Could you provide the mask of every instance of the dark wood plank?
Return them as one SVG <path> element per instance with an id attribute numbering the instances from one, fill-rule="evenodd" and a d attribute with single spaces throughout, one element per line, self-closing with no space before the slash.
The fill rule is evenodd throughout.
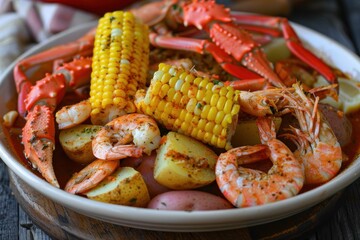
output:
<path id="1" fill-rule="evenodd" d="M 30 240 L 30 239 L 43 240 L 51 240 L 51 238 L 45 233 L 36 225 L 33 222 L 22 208 L 23 207 L 19 207 L 19 239 Z"/>
<path id="2" fill-rule="evenodd" d="M 5 165 L 0 159 L 0 220 L 0 239 L 12 239 L 17 238 L 18 234 L 18 216 L 17 214 L 18 210 L 18 206 L 14 197 L 11 192 L 9 185 L 9 180 L 8 173 L 6 169 Z"/>
<path id="3" fill-rule="evenodd" d="M 84 216 L 60 205 L 48 199 L 28 185 L 13 173 L 10 173 L 11 182 L 11 186 L 16 197 L 20 204 L 35 223 L 56 239 L 125 239 L 129 240 L 146 239 L 150 240 L 167 239 L 183 240 L 188 239 L 208 240 L 224 238 L 229 239 L 234 236 L 240 240 L 250 240 L 251 238 L 247 229 L 238 229 L 226 231 L 199 233 L 195 232 L 189 233 L 180 233 L 152 231 L 123 227 L 108 223 Z M 47 239 L 42 237 L 40 232 L 32 234 L 38 239 Z"/>

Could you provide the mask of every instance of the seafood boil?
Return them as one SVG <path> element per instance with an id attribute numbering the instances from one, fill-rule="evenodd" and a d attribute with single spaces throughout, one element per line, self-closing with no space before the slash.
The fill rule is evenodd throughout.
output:
<path id="1" fill-rule="evenodd" d="M 23 153 L 24 162 L 50 184 L 67 192 L 98 201 L 130 206 L 170 210 L 208 210 L 249 207 L 271 203 L 293 197 L 332 180 L 352 158 L 345 149 L 353 134 L 349 115 L 358 113 L 358 107 L 344 108 L 338 103 L 344 100 L 341 82 L 353 80 L 305 47 L 288 21 L 284 18 L 234 13 L 212 0 L 163 0 L 132 9 L 106 13 L 94 28 L 76 41 L 57 46 L 19 61 L 13 71 L 18 98 L 17 110 L 4 115 L 3 124 L 8 129 L 21 129 L 21 133 L 12 139 Z M 282 47 L 289 52 L 285 58 L 274 60 L 267 51 L 274 39 L 283 39 Z M 341 123 L 343 128 L 334 128 L 334 122 Z"/>

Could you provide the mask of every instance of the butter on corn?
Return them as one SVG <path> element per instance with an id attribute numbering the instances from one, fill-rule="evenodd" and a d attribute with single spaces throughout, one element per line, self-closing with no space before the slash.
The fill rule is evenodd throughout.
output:
<path id="1" fill-rule="evenodd" d="M 136 20 L 133 14 L 129 12 L 117 11 L 106 14 L 99 20 L 96 32 L 94 45 L 92 69 L 90 92 L 90 102 L 92 107 L 91 116 L 93 124 L 103 124 L 115 117 L 127 113 L 135 112 L 136 108 L 133 101 L 137 90 L 145 87 L 149 61 L 149 48 L 148 27 Z M 107 119 L 111 113 L 110 119 Z"/>
<path id="2" fill-rule="evenodd" d="M 144 90 L 138 92 L 139 97 L 135 102 L 139 111 L 153 117 L 166 128 L 192 137 L 215 147 L 228 149 L 232 148 L 231 143 L 231 138 L 234 134 L 237 123 L 240 107 L 238 103 L 238 95 L 236 90 L 229 86 L 225 86 L 220 82 L 197 76 L 194 74 L 167 64 L 161 63 L 158 70 L 154 74 L 149 87 L 145 93 L 141 94 Z"/>

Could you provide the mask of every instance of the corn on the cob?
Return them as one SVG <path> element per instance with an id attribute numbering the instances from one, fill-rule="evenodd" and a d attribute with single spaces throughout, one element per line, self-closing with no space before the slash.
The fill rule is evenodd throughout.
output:
<path id="1" fill-rule="evenodd" d="M 220 82 L 212 81 L 207 78 L 199 77 L 180 68 L 176 68 L 167 64 L 161 63 L 158 70 L 154 74 L 153 78 L 147 92 L 139 91 L 135 102 L 139 111 L 154 117 L 160 123 L 168 129 L 182 133 L 204 142 L 215 147 L 229 149 L 232 147 L 230 142 L 236 127 L 240 107 L 238 103 L 238 93 L 231 87 L 226 87 Z"/>
<path id="2" fill-rule="evenodd" d="M 107 13 L 99 20 L 95 38 L 93 57 L 90 93 L 90 101 L 92 108 L 91 116 L 94 124 L 104 124 L 112 118 L 105 120 L 107 114 L 112 111 L 116 111 L 120 114 L 135 112 L 136 108 L 133 102 L 137 89 L 145 87 L 148 67 L 149 55 L 149 47 L 148 30 L 147 26 L 137 21 L 131 12 L 116 11 L 115 12 Z M 104 122 L 98 122 L 102 120 L 103 118 Z"/>

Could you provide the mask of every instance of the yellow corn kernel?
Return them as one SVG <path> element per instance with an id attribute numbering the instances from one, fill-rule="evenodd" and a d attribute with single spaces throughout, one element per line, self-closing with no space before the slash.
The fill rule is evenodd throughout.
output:
<path id="1" fill-rule="evenodd" d="M 224 108 L 224 112 L 226 113 L 230 113 L 232 109 L 233 104 L 233 100 L 231 99 L 227 99 L 227 101 L 225 103 Z"/>
<path id="2" fill-rule="evenodd" d="M 189 112 L 194 112 L 195 109 L 197 105 L 197 100 L 195 98 L 191 98 L 188 102 L 186 106 L 186 110 Z"/>
<path id="3" fill-rule="evenodd" d="M 222 121 L 225 116 L 225 113 L 222 111 L 218 111 L 215 118 L 215 123 L 217 124 L 221 124 Z"/>
<path id="4" fill-rule="evenodd" d="M 162 111 L 160 112 L 164 111 L 166 103 L 168 103 L 164 100 L 161 100 L 156 108 L 160 111 Z"/>
<path id="5" fill-rule="evenodd" d="M 199 131 L 197 128 L 193 128 L 190 134 L 191 137 L 196 138 L 198 134 L 198 130 Z"/>
<path id="6" fill-rule="evenodd" d="M 224 138 L 218 138 L 217 141 L 216 145 L 220 147 L 221 148 L 225 148 L 226 144 L 226 139 Z"/>
<path id="7" fill-rule="evenodd" d="M 193 81 L 194 85 L 198 86 L 197 87 L 198 89 L 198 87 L 200 83 L 200 82 L 204 79 L 200 77 L 196 77 Z"/>
<path id="8" fill-rule="evenodd" d="M 204 108 L 203 109 L 201 114 L 201 118 L 206 119 L 207 119 L 207 117 L 209 113 L 211 106 L 210 105 L 206 105 L 202 107 Z"/>
<path id="9" fill-rule="evenodd" d="M 216 108 L 217 107 L 211 107 L 208 114 L 207 119 L 210 121 L 214 121 L 216 117 L 216 115 L 218 111 Z"/>
<path id="10" fill-rule="evenodd" d="M 196 116 L 200 116 L 202 112 L 203 104 L 202 102 L 198 102 L 196 105 L 195 110 L 194 108 L 194 113 Z"/>
<path id="11" fill-rule="evenodd" d="M 223 110 L 227 99 L 225 96 L 221 96 L 218 100 L 216 104 L 216 106 L 218 110 Z"/>
<path id="12" fill-rule="evenodd" d="M 205 96 L 206 91 L 204 90 L 198 90 L 196 95 L 196 99 L 199 101 L 203 100 Z"/>
<path id="13" fill-rule="evenodd" d="M 171 75 L 169 73 L 165 72 L 161 78 L 160 81 L 163 83 L 168 83 L 171 77 Z"/>
<path id="14" fill-rule="evenodd" d="M 210 90 L 205 90 L 206 92 L 205 91 L 204 101 L 208 104 L 210 104 L 212 96 L 213 96 L 213 92 Z"/>
<path id="15" fill-rule="evenodd" d="M 213 130 L 214 126 L 215 126 L 214 122 L 207 122 L 204 129 L 206 132 L 211 132 L 212 134 Z"/>
<path id="16" fill-rule="evenodd" d="M 197 136 L 193 138 L 201 139 L 204 139 L 205 133 L 206 132 L 201 129 L 199 129 L 197 133 Z"/>
<path id="17" fill-rule="evenodd" d="M 205 129 L 205 128 L 207 121 L 203 118 L 202 117 L 199 121 L 198 126 L 200 129 Z"/>
<path id="18" fill-rule="evenodd" d="M 168 84 L 163 84 L 161 87 L 159 94 L 160 97 L 162 98 L 166 97 L 167 94 L 170 88 Z"/>
<path id="19" fill-rule="evenodd" d="M 187 112 L 184 121 L 185 119 L 185 122 L 189 124 L 190 122 L 191 124 L 191 119 L 192 121 L 193 115 L 191 113 Z"/>
<path id="20" fill-rule="evenodd" d="M 188 74 L 185 78 L 184 80 L 187 82 L 193 83 L 194 79 L 195 79 L 194 75 L 190 74 Z"/>
<path id="21" fill-rule="evenodd" d="M 184 94 L 187 94 L 189 90 L 190 86 L 190 83 L 188 82 L 184 82 L 181 87 L 180 91 Z"/>
<path id="22" fill-rule="evenodd" d="M 173 106 L 172 102 L 167 102 L 165 105 L 165 107 L 163 111 L 168 114 L 170 114 L 172 112 Z"/>
<path id="23" fill-rule="evenodd" d="M 221 125 L 217 124 L 216 124 L 213 129 L 213 133 L 217 135 L 220 135 L 222 131 L 223 127 Z"/>
<path id="24" fill-rule="evenodd" d="M 219 94 L 215 93 L 213 93 L 210 100 L 210 105 L 212 106 L 216 106 L 218 101 L 220 97 Z"/>
<path id="25" fill-rule="evenodd" d="M 172 77 L 169 81 L 169 86 L 170 84 L 171 88 L 174 88 L 177 81 L 178 81 L 178 77 Z"/>
<path id="26" fill-rule="evenodd" d="M 182 96 L 183 95 L 179 92 L 177 92 L 174 94 L 173 101 L 178 104 L 179 104 L 181 100 Z"/>

